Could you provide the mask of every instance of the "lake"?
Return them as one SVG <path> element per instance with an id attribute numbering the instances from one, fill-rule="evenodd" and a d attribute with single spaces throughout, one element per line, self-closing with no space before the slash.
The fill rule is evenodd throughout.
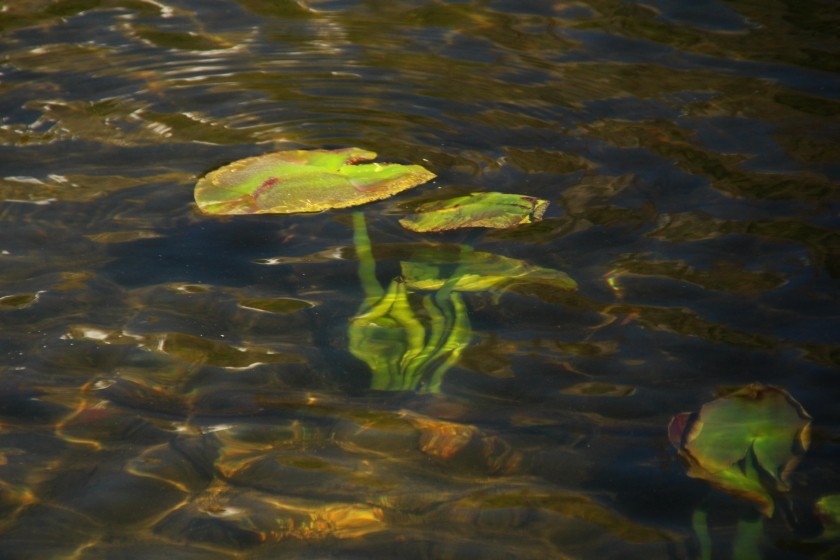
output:
<path id="1" fill-rule="evenodd" d="M 0 559 L 527 558 L 634 559 L 827 559 L 840 557 L 840 12 L 833 1 L 598 0 L 41 0 L 4 3 L 0 18 Z M 284 150 L 349 149 L 376 151 L 379 162 L 422 165 L 437 178 L 395 196 L 355 207 L 309 213 L 214 216 L 199 211 L 192 191 L 202 176 L 236 160 Z M 400 224 L 426 203 L 493 191 L 548 201 L 546 212 L 514 227 L 417 233 Z"/>

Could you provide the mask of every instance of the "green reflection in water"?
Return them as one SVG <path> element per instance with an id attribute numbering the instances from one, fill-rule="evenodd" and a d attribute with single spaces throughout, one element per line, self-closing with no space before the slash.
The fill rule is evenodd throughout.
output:
<path id="1" fill-rule="evenodd" d="M 552 292 L 576 290 L 577 283 L 562 271 L 532 265 L 520 260 L 490 253 L 474 251 L 469 245 L 456 245 L 457 253 L 449 254 L 440 246 L 422 245 L 410 251 L 400 263 L 401 275 L 383 289 L 376 277 L 376 267 L 363 213 L 353 215 L 355 249 L 359 260 L 359 277 L 365 293 L 365 301 L 349 324 L 349 351 L 368 365 L 373 373 L 371 388 L 377 390 L 439 392 L 443 376 L 459 359 L 473 337 L 469 319 L 461 292 L 500 292 L 519 286 L 539 286 Z M 418 291 L 430 292 L 420 298 L 411 296 Z"/>
<path id="2" fill-rule="evenodd" d="M 356 316 L 351 319 L 349 329 L 349 348 L 352 354 L 369 365 L 373 375 L 370 387 L 375 390 L 438 392 L 444 375 L 455 363 L 473 337 L 463 298 L 453 290 L 459 278 L 454 274 L 433 294 L 423 296 L 422 302 L 425 318 L 421 317 L 411 304 L 405 282 L 401 279 L 392 280 L 387 289 L 381 286 L 375 276 L 375 265 L 363 213 L 354 213 L 354 242 L 359 260 L 359 275 L 366 297 Z M 462 246 L 462 252 L 470 250 Z"/>

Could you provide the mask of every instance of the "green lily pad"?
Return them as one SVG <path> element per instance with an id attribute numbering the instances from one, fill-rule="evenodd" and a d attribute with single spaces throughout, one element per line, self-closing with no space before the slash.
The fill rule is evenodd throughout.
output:
<path id="1" fill-rule="evenodd" d="M 277 152 L 240 160 L 209 173 L 197 182 L 194 193 L 196 202 L 202 212 L 215 215 L 316 212 L 334 208 L 344 208 L 386 198 L 433 179 L 435 175 L 421 166 L 380 163 L 361 163 L 373 160 L 377 153 L 359 148 L 348 148 L 337 150 L 294 150 Z"/>
<path id="2" fill-rule="evenodd" d="M 540 221 L 548 206 L 548 201 L 528 196 L 495 192 L 486 192 L 426 203 L 418 207 L 416 215 L 400 220 L 400 224 L 407 229 L 418 232 L 433 232 L 472 227 L 506 228 Z"/>
<path id="3" fill-rule="evenodd" d="M 564 290 L 575 290 L 577 286 L 575 281 L 562 271 L 531 265 L 523 261 L 491 253 L 465 251 L 460 264 L 451 274 L 446 271 L 452 267 L 447 263 L 414 262 L 406 261 L 401 263 L 402 276 L 409 288 L 420 290 L 437 290 L 448 282 L 453 291 L 476 292 L 494 289 L 503 289 L 518 284 L 541 284 Z"/>
<path id="4" fill-rule="evenodd" d="M 773 495 L 788 488 L 788 476 L 809 444 L 810 424 L 811 418 L 797 401 L 781 388 L 758 384 L 751 384 L 704 405 L 697 415 L 686 413 L 675 416 L 669 426 L 669 439 L 689 464 L 688 476 L 706 480 L 725 490 L 742 496 L 756 503 L 765 515 L 771 515 L 773 510 Z"/>

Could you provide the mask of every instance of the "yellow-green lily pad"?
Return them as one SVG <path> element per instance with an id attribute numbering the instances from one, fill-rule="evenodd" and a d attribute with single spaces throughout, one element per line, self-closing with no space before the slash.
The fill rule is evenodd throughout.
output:
<path id="1" fill-rule="evenodd" d="M 417 214 L 401 220 L 400 224 L 407 229 L 418 232 L 430 232 L 444 231 L 461 228 L 477 227 L 496 228 L 502 229 L 540 221 L 548 206 L 548 201 L 530 196 L 495 192 L 485 192 L 430 202 L 417 207 Z"/>
<path id="2" fill-rule="evenodd" d="M 203 213 L 218 215 L 317 212 L 329 209 L 350 207 L 386 198 L 433 179 L 435 175 L 421 166 L 383 163 L 365 163 L 377 158 L 375 152 L 353 147 L 336 150 L 294 150 L 277 152 L 239 160 L 209 173 L 197 182 L 194 193 L 197 205 Z"/>

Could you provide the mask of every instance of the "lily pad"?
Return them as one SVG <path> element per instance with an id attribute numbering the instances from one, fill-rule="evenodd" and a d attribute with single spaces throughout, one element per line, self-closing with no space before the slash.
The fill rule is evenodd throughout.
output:
<path id="1" fill-rule="evenodd" d="M 400 220 L 400 224 L 407 229 L 418 232 L 433 232 L 472 227 L 507 228 L 540 221 L 548 206 L 548 201 L 528 196 L 495 192 L 486 192 L 431 202 L 421 205 L 414 216 Z"/>
<path id="2" fill-rule="evenodd" d="M 359 148 L 348 148 L 336 150 L 294 150 L 277 152 L 239 160 L 209 173 L 197 182 L 194 193 L 196 202 L 201 212 L 217 215 L 316 212 L 334 208 L 344 208 L 386 198 L 433 179 L 435 175 L 421 166 L 380 163 L 361 163 L 373 160 L 377 153 Z"/>
<path id="3" fill-rule="evenodd" d="M 446 270 L 451 269 L 451 264 L 406 261 L 401 263 L 403 278 L 409 288 L 419 290 L 437 290 L 448 282 L 453 291 L 476 292 L 494 289 L 502 289 L 519 284 L 541 284 L 564 290 L 574 290 L 577 286 L 576 282 L 562 271 L 531 265 L 523 261 L 491 253 L 464 251 L 460 265 L 449 275 Z"/>
<path id="4" fill-rule="evenodd" d="M 703 406 L 698 414 L 683 413 L 674 417 L 669 426 L 669 439 L 689 464 L 688 476 L 706 480 L 725 490 L 742 496 L 756 503 L 763 514 L 770 516 L 773 510 L 773 496 L 788 489 L 788 476 L 809 444 L 810 424 L 811 418 L 797 401 L 781 388 L 758 384 L 751 384 Z"/>

